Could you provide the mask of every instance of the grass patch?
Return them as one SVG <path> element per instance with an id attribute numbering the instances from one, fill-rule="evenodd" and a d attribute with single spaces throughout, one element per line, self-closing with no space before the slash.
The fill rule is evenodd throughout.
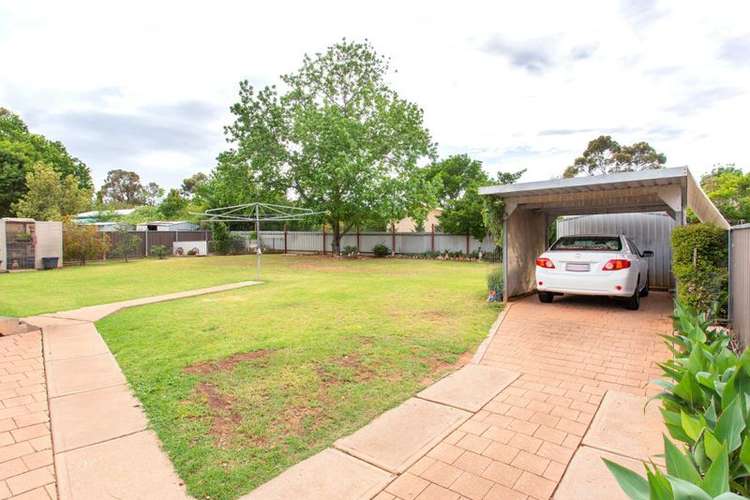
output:
<path id="1" fill-rule="evenodd" d="M 0 315 L 19 317 L 71 309 L 92 305 L 143 297 L 255 279 L 255 259 L 247 256 L 232 257 L 173 258 L 164 260 L 146 259 L 128 262 L 91 263 L 84 266 L 67 267 L 53 271 L 0 274 Z"/>
<path id="2" fill-rule="evenodd" d="M 119 362 L 191 495 L 214 499 L 236 498 L 356 429 L 407 398 L 453 367 L 480 343 L 497 314 L 499 306 L 487 304 L 485 278 L 491 268 L 488 264 L 389 259 L 347 260 L 315 257 L 264 256 L 264 284 L 255 287 L 125 310 L 96 324 Z M 215 259 L 194 259 L 223 268 L 212 279 L 234 281 L 252 278 L 252 257 L 227 257 Z M 179 272 L 191 272 L 176 267 L 168 279 L 183 282 Z M 226 269 L 243 270 L 244 275 L 225 274 Z M 126 267 L 140 273 L 141 263 Z M 143 262 L 145 268 L 154 269 L 155 263 Z"/>

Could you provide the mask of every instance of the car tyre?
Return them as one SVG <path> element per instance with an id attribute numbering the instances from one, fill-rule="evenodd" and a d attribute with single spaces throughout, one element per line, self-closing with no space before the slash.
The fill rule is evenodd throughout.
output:
<path id="1" fill-rule="evenodd" d="M 554 296 L 552 293 L 546 292 L 540 292 L 538 295 L 540 302 L 545 303 L 549 303 L 553 302 Z"/>
<path id="2" fill-rule="evenodd" d="M 640 297 L 647 297 L 649 294 L 649 279 L 648 275 L 647 275 L 644 287 L 640 292 Z"/>
<path id="3" fill-rule="evenodd" d="M 636 289 L 631 297 L 627 300 L 626 305 L 627 310 L 638 310 L 640 305 L 640 295 L 639 291 L 636 286 Z"/>

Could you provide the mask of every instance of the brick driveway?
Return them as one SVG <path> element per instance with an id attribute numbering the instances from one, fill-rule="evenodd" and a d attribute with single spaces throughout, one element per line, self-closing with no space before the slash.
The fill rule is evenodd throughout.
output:
<path id="1" fill-rule="evenodd" d="M 428 500 L 465 498 L 510 500 L 533 498 L 550 499 L 588 428 L 606 391 L 610 390 L 640 395 L 650 393 L 648 382 L 660 374 L 655 362 L 665 359 L 669 354 L 659 335 L 671 332 L 671 297 L 663 293 L 654 293 L 643 301 L 639 311 L 626 311 L 620 304 L 597 298 L 559 298 L 552 304 L 540 304 L 534 296 L 513 303 L 482 359 L 481 364 L 517 371 L 521 376 L 376 496 L 377 500 L 412 499 Z"/>

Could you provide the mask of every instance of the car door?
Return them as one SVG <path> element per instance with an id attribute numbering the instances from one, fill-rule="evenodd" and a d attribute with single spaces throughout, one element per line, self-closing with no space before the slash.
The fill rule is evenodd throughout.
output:
<path id="1" fill-rule="evenodd" d="M 648 262 L 646 258 L 642 254 L 640 250 L 637 246 L 631 239 L 627 238 L 628 245 L 631 249 L 633 261 L 634 259 L 637 263 L 640 277 L 638 287 L 639 289 L 643 289 L 646 285 L 646 281 L 648 278 Z"/>

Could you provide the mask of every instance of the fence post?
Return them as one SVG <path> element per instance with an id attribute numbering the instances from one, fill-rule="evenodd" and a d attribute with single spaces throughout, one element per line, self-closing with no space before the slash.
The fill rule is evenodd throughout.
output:
<path id="1" fill-rule="evenodd" d="M 175 242 L 179 242 L 179 233 L 176 229 L 174 232 L 175 233 L 174 237 L 175 236 L 174 240 Z"/>
<path id="2" fill-rule="evenodd" d="M 324 224 L 323 227 L 322 235 L 323 249 L 323 255 L 326 255 L 326 229 Z"/>
<path id="3" fill-rule="evenodd" d="M 358 225 L 357 224 L 356 231 L 356 241 L 357 251 L 360 252 L 361 252 L 360 243 L 360 229 Z"/>
<path id="4" fill-rule="evenodd" d="M 396 240 L 395 223 L 392 223 L 391 232 L 392 230 L 392 256 L 396 256 Z"/>
<path id="5" fill-rule="evenodd" d="M 287 224 L 284 224 L 284 254 L 287 254 L 288 250 L 287 238 L 288 236 L 288 229 Z"/>
<path id="6" fill-rule="evenodd" d="M 470 236 L 468 233 L 466 236 L 466 256 L 468 256 L 470 252 Z"/>
<path id="7" fill-rule="evenodd" d="M 431 252 L 435 253 L 435 225 L 433 224 L 431 224 Z"/>
<path id="8" fill-rule="evenodd" d="M 148 228 L 145 232 L 145 242 L 144 253 L 144 257 L 148 257 L 149 253 L 148 231 Z"/>

